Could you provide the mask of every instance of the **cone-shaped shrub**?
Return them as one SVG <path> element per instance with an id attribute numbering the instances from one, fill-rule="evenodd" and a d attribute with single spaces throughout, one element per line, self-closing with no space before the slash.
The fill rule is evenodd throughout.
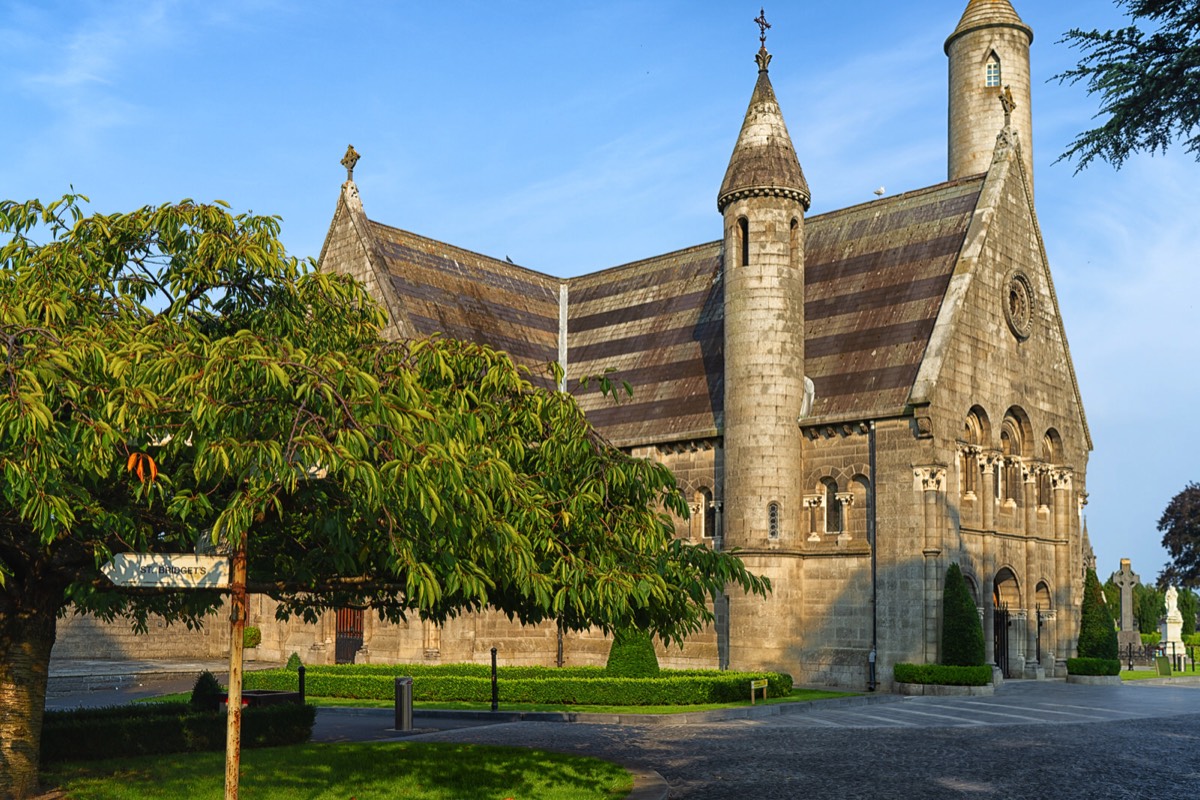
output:
<path id="1" fill-rule="evenodd" d="M 1109 608 L 1103 601 L 1102 588 L 1094 570 L 1088 570 L 1085 582 L 1084 594 L 1081 611 L 1080 632 L 1078 643 L 1078 657 L 1083 658 L 1094 658 L 1115 660 L 1119 658 L 1118 637 Z"/>
<path id="2" fill-rule="evenodd" d="M 953 666 L 981 666 L 985 664 L 985 649 L 983 632 L 976 606 L 959 566 L 955 562 L 947 569 L 943 597 L 943 622 L 941 648 L 941 664 Z"/>
<path id="3" fill-rule="evenodd" d="M 194 684 L 190 700 L 191 707 L 207 711 L 219 709 L 224 692 L 217 678 L 209 671 L 205 670 L 199 674 Z"/>
<path id="4" fill-rule="evenodd" d="M 615 632 L 606 667 L 608 674 L 620 677 L 656 677 L 659 672 L 659 666 L 650 633 L 638 630 L 624 630 Z"/>

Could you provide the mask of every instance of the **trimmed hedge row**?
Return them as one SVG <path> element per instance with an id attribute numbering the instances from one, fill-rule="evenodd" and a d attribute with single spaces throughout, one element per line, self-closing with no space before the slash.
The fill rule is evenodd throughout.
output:
<path id="1" fill-rule="evenodd" d="M 1121 661 L 1112 659 L 1079 657 L 1081 658 L 1070 658 L 1066 660 L 1068 674 L 1086 676 L 1116 676 L 1121 674 Z"/>
<path id="2" fill-rule="evenodd" d="M 186 703 L 161 703 L 46 712 L 42 731 L 41 758 L 43 762 L 88 760 L 128 756 L 224 750 L 226 742 L 226 715 L 222 712 L 199 712 Z M 243 714 L 242 747 L 264 747 L 303 743 L 310 739 L 316 710 L 312 705 L 283 704 L 274 706 L 245 709 Z"/>
<path id="3" fill-rule="evenodd" d="M 953 666 L 933 664 L 919 664 L 897 663 L 893 670 L 894 679 L 898 682 L 904 683 L 961 686 L 984 686 L 992 683 L 992 668 L 988 666 Z"/>
<path id="4" fill-rule="evenodd" d="M 442 665 L 422 664 L 357 664 L 335 665 L 306 665 L 306 674 L 309 678 L 317 674 L 409 676 L 413 677 L 454 675 L 490 678 L 491 668 L 489 664 L 458 663 Z M 499 678 L 575 677 L 603 677 L 606 673 L 604 668 L 595 666 L 573 667 L 517 666 L 500 666 L 497 671 Z"/>
<path id="5" fill-rule="evenodd" d="M 586 676 L 563 674 L 564 670 L 548 669 L 538 678 L 509 677 L 502 672 L 498 673 L 498 693 L 500 702 L 522 703 L 594 705 L 687 705 L 735 702 L 748 698 L 750 680 L 767 679 L 769 697 L 786 696 L 792 689 L 792 677 L 779 673 L 742 673 L 689 671 L 685 674 L 664 671 L 658 678 L 625 678 L 605 677 L 602 670 L 591 669 Z M 322 670 L 306 673 L 306 693 L 310 696 L 389 700 L 394 698 L 396 676 L 410 674 L 403 668 L 392 667 L 392 672 L 386 675 Z M 490 673 L 487 677 L 428 673 L 414 676 L 413 699 L 420 701 L 461 701 L 488 702 L 491 698 Z M 296 674 L 285 669 L 249 672 L 244 677 L 246 688 L 285 690 L 297 690 Z"/>

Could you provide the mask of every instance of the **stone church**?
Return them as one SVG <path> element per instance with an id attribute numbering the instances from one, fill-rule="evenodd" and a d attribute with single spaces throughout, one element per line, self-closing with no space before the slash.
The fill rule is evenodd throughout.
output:
<path id="1" fill-rule="evenodd" d="M 971 0 L 944 46 L 949 60 L 948 173 L 945 182 L 817 216 L 807 216 L 811 194 L 770 79 L 766 41 L 757 53 L 757 79 L 715 203 L 722 223 L 717 240 L 566 280 L 536 272 L 370 219 L 353 179 L 353 151 L 319 265 L 361 279 L 388 312 L 391 337 L 439 334 L 487 342 L 544 377 L 547 362 L 558 361 L 570 379 L 610 370 L 634 387 L 633 399 L 615 406 L 591 388 L 576 391 L 577 400 L 604 437 L 629 453 L 670 466 L 692 504 L 691 518 L 677 520 L 677 535 L 717 548 L 737 548 L 751 571 L 769 576 L 775 589 L 766 600 L 734 595 L 717 603 L 717 624 L 679 648 L 659 651 L 664 666 L 779 669 L 791 673 L 799 685 L 888 686 L 895 662 L 938 662 L 942 587 L 950 563 L 961 565 L 982 615 L 988 657 L 1010 677 L 1060 676 L 1075 648 L 1084 569 L 1091 550 L 1082 523 L 1087 458 L 1092 445 L 1034 206 L 1029 50 L 1034 35 L 1007 0 Z M 524 629 L 495 614 L 468 615 L 438 628 L 416 621 L 399 626 L 345 612 L 318 626 L 274 624 L 268 600 L 255 600 L 265 631 L 260 653 L 277 658 L 297 650 L 307 662 L 354 658 L 361 662 L 482 661 L 497 646 L 502 663 L 602 663 L 608 646 L 600 635 L 559 635 L 553 626 Z"/>

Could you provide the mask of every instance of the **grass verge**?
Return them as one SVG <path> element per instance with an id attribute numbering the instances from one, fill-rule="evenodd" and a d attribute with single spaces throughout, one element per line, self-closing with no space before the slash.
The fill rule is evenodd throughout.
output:
<path id="1" fill-rule="evenodd" d="M 1167 679 L 1189 677 L 1200 677 L 1200 670 L 1174 671 L 1171 676 L 1159 676 L 1155 670 L 1121 670 L 1120 677 L 1125 681 L 1132 681 L 1162 678 Z"/>
<path id="2" fill-rule="evenodd" d="M 615 706 L 548 704 L 501 704 L 500 710 L 508 712 L 565 712 L 611 714 L 679 714 L 741 707 L 751 705 L 749 700 L 743 702 L 719 704 L 707 704 L 680 706 Z M 758 700 L 757 704 L 773 705 L 783 703 L 807 702 L 855 695 L 857 693 L 806 689 L 793 689 L 787 697 Z M 305 702 L 321 707 L 394 708 L 394 701 L 350 698 L 320 697 L 308 695 Z M 490 711 L 490 703 L 459 701 L 418 701 L 413 704 L 415 710 L 445 710 Z M 142 699 L 136 702 L 188 701 L 190 693 L 181 693 Z"/>
<path id="3" fill-rule="evenodd" d="M 403 797 L 407 800 L 448 800 L 465 797 L 502 800 L 609 800 L 625 796 L 632 789 L 633 777 L 620 766 L 596 759 L 517 748 L 473 746 L 456 744 L 403 742 L 393 743 L 308 745 L 245 751 L 242 755 L 241 792 L 258 800 L 366 800 Z M 218 798 L 223 797 L 224 753 L 193 754 L 59 764 L 43 772 L 42 781 L 61 788 L 71 800 L 133 800 L 137 798 Z"/>

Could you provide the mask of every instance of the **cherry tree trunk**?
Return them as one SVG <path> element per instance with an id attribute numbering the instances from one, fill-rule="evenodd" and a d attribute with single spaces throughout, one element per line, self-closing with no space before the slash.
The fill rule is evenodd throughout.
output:
<path id="1" fill-rule="evenodd" d="M 15 608 L 0 597 L 0 800 L 16 800 L 37 794 L 40 749 L 50 655 L 55 639 L 56 606 L 48 603 L 43 609 Z"/>

